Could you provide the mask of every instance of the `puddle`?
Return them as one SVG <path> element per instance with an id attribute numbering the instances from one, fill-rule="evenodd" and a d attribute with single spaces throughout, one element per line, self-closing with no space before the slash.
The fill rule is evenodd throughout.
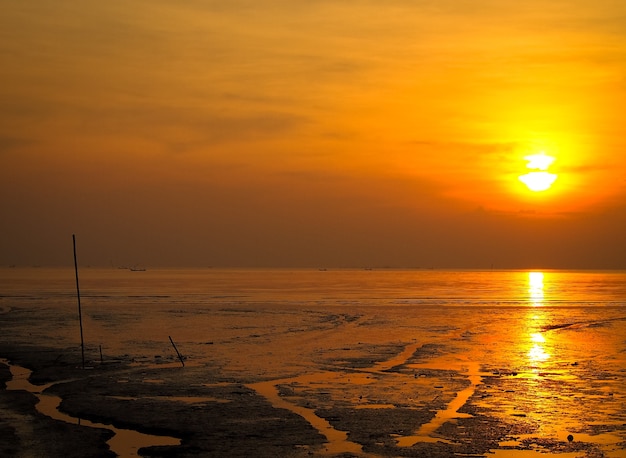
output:
<path id="1" fill-rule="evenodd" d="M 57 396 L 43 392 L 53 384 L 37 386 L 32 384 L 28 381 L 31 371 L 23 367 L 11 364 L 5 360 L 0 360 L 9 366 L 13 378 L 6 383 L 6 390 L 25 390 L 35 395 L 39 400 L 36 407 L 39 412 L 51 418 L 68 423 L 89 427 L 107 429 L 112 431 L 114 435 L 107 443 L 112 451 L 120 457 L 139 457 L 138 451 L 141 447 L 172 445 L 180 445 L 181 440 L 173 437 L 152 435 L 132 430 L 116 428 L 110 425 L 93 422 L 68 415 L 59 411 L 58 408 L 62 400 Z"/>

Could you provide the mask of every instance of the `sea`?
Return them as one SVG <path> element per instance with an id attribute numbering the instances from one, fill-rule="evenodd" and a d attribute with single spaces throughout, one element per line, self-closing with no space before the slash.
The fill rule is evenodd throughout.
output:
<path id="1" fill-rule="evenodd" d="M 528 436 L 509 437 L 507 444 L 521 444 L 530 437 L 541 437 L 565 443 L 570 434 L 593 445 L 600 456 L 626 456 L 626 271 L 375 269 L 166 269 L 80 268 L 78 274 L 71 268 L 0 268 L 0 341 L 11 345 L 79 349 L 82 330 L 87 357 L 93 362 L 103 358 L 133 357 L 135 361 L 177 363 L 173 343 L 190 364 L 205 365 L 236 381 L 252 385 L 278 380 L 315 381 L 315 374 L 378 367 L 378 382 L 366 390 L 372 406 L 407 405 L 403 393 L 388 389 L 382 371 L 401 366 L 400 372 L 415 379 L 436 370 L 454 372 L 470 380 L 472 389 L 462 400 L 459 396 L 453 413 L 466 402 L 509 425 L 516 422 L 533 425 Z M 554 449 L 538 441 L 537 456 L 544 456 Z M 486 383 L 494 377 L 504 377 L 497 384 Z M 439 379 L 430 388 L 446 384 Z"/>

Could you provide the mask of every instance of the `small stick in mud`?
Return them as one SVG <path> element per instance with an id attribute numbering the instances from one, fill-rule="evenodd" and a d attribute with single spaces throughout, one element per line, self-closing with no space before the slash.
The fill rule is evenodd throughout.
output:
<path id="1" fill-rule="evenodd" d="M 171 343 L 176 352 L 181 363 L 183 367 L 185 366 L 184 361 L 182 356 L 178 350 L 174 342 L 171 337 L 172 336 L 168 336 Z"/>

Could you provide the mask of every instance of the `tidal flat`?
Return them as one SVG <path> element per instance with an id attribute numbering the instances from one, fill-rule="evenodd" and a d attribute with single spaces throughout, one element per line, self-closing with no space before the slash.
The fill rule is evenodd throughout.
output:
<path id="1" fill-rule="evenodd" d="M 95 294 L 84 300 L 85 364 L 83 368 L 75 308 L 66 297 L 22 300 L 11 298 L 2 302 L 0 352 L 0 431 L 2 456 L 117 456 L 176 457 L 220 456 L 443 457 L 469 456 L 535 458 L 546 457 L 623 457 L 626 453 L 626 314 L 622 305 L 584 306 L 453 306 L 406 303 L 405 295 L 394 304 L 380 305 L 376 297 L 367 303 L 343 295 L 338 302 L 324 298 L 302 304 L 298 298 L 284 301 L 230 299 L 212 294 L 212 301 L 183 302 L 170 292 L 157 298 L 124 294 L 124 306 Z M 172 341 L 184 359 L 180 361 Z"/>

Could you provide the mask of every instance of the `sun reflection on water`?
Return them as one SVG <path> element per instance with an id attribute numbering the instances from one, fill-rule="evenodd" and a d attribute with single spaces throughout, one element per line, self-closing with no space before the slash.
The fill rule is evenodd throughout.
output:
<path id="1" fill-rule="evenodd" d="M 543 272 L 533 271 L 528 273 L 528 290 L 532 307 L 542 307 L 544 304 L 544 276 Z M 529 359 L 531 363 L 537 363 L 545 361 L 550 358 L 550 354 L 545 350 L 546 339 L 543 333 L 537 332 L 531 332 L 529 338 L 531 346 L 527 353 Z M 540 320 L 540 316 L 533 313 L 532 320 L 536 322 Z"/>
<path id="2" fill-rule="evenodd" d="M 569 287 L 574 274 L 552 271 L 516 271 L 516 294 L 523 306 L 508 311 L 510 316 L 490 342 L 496 342 L 487 356 L 492 358 L 486 367 L 495 367 L 494 377 L 483 377 L 483 384 L 476 389 L 482 397 L 475 397 L 473 402 L 507 425 L 511 425 L 508 435 L 499 443 L 503 458 L 518 453 L 525 456 L 558 455 L 577 456 L 587 450 L 595 456 L 624 456 L 624 431 L 622 427 L 625 423 L 623 385 L 624 352 L 623 347 L 626 324 L 623 311 L 585 303 L 584 299 L 572 300 L 574 286 Z M 589 443 L 585 450 L 578 444 Z"/>
<path id="3" fill-rule="evenodd" d="M 534 344 L 528 352 L 529 359 L 533 362 L 541 362 L 546 360 L 550 358 L 550 354 L 545 351 L 544 347 L 538 344 Z"/>
<path id="4" fill-rule="evenodd" d="M 528 273 L 529 289 L 528 289 L 531 301 L 533 306 L 537 307 L 543 305 L 544 295 L 544 274 L 540 272 L 533 271 Z"/>
<path id="5" fill-rule="evenodd" d="M 535 364 L 541 362 L 548 360 L 551 354 L 546 351 L 546 338 L 544 334 L 539 332 L 532 332 L 529 337 L 530 343 L 530 348 L 527 353 L 530 362 Z M 538 317 L 536 315 L 532 318 L 536 320 Z"/>

